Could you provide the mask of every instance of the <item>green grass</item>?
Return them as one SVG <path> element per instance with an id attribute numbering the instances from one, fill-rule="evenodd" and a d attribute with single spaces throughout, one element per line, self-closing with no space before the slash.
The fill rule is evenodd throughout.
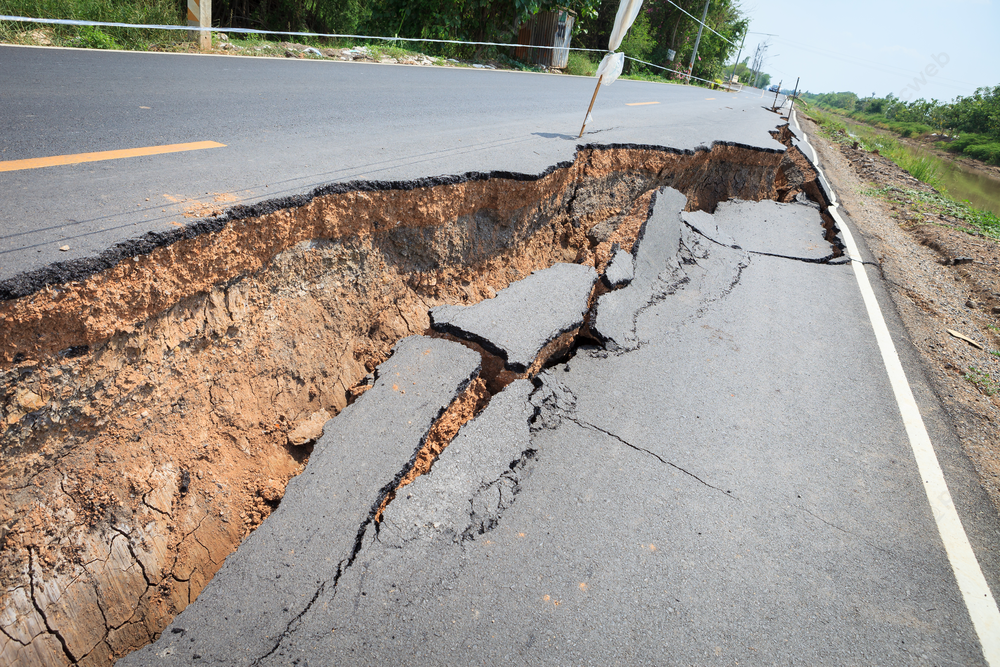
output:
<path id="1" fill-rule="evenodd" d="M 861 194 L 870 197 L 876 197 L 891 201 L 923 214 L 931 213 L 948 216 L 965 222 L 971 226 L 973 230 L 993 239 L 1000 239 L 1000 218 L 991 212 L 978 209 L 965 202 L 957 202 L 945 194 L 921 191 L 907 188 L 885 187 L 862 190 Z"/>
<path id="2" fill-rule="evenodd" d="M 868 114 L 857 111 L 847 113 L 849 117 L 873 126 L 892 131 L 903 137 L 916 137 L 936 131 L 936 129 L 923 123 L 913 122 L 892 121 L 879 114 Z"/>
<path id="3" fill-rule="evenodd" d="M 579 52 L 571 51 L 568 56 L 568 64 L 565 70 L 567 74 L 590 77 L 595 75 L 598 63 L 593 62 L 586 52 Z"/>
<path id="4" fill-rule="evenodd" d="M 858 147 L 870 152 L 877 152 L 895 163 L 918 180 L 936 188 L 941 188 L 940 160 L 933 157 L 918 156 L 905 145 L 891 137 L 857 124 L 849 124 L 833 113 L 828 113 L 814 107 L 806 113 L 819 125 L 824 136 L 833 141 L 848 144 L 858 143 Z"/>
<path id="5" fill-rule="evenodd" d="M 994 396 L 1000 389 L 1000 383 L 996 379 L 992 378 L 989 372 L 980 370 L 974 366 L 969 366 L 964 378 L 979 388 L 984 393 L 988 396 Z"/>
<path id="6" fill-rule="evenodd" d="M 393 58 L 397 60 L 403 59 L 404 57 L 416 55 L 416 52 L 405 49 L 387 42 L 383 42 L 378 44 L 372 44 L 367 46 L 368 51 L 371 56 L 377 60 L 381 58 Z"/>
<path id="7" fill-rule="evenodd" d="M 1000 142 L 986 134 L 964 133 L 950 142 L 938 141 L 936 147 L 952 152 L 961 154 L 986 163 L 1000 166 Z M 823 105 L 828 114 L 851 118 L 870 126 L 894 132 L 905 138 L 912 137 L 920 137 L 936 132 L 941 132 L 943 128 L 936 128 L 922 123 L 912 122 L 891 121 L 879 114 L 868 114 L 858 111 L 846 112 Z M 819 109 L 815 105 L 813 109 Z"/>
<path id="8" fill-rule="evenodd" d="M 32 17 L 164 25 L 183 25 L 184 17 L 180 3 L 170 0 L 141 0 L 134 2 L 123 0 L 0 0 L 0 14 Z M 152 43 L 187 41 L 187 33 L 183 31 L 162 31 L 126 28 L 107 28 L 88 26 L 69 26 L 0 22 L 0 42 L 20 44 L 29 44 L 37 42 L 29 33 L 40 29 L 54 45 L 109 49 L 145 49 Z"/>
<path id="9" fill-rule="evenodd" d="M 661 70 L 650 72 L 646 66 L 632 62 L 627 62 L 625 70 L 628 70 L 631 64 L 631 72 L 621 75 L 620 79 L 646 81 L 660 83 L 685 84 L 680 79 L 667 78 L 669 73 Z M 567 66 L 565 73 L 574 75 L 591 77 L 595 76 L 599 61 L 595 62 L 587 52 L 570 52 Z M 705 87 L 710 87 L 702 81 L 692 80 L 689 84 Z"/>

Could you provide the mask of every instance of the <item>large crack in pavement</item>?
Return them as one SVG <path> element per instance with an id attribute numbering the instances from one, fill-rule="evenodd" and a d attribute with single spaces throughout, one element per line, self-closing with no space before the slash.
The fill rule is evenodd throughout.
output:
<path id="1" fill-rule="evenodd" d="M 267 579 L 285 572 L 280 554 L 255 546 L 243 547 L 232 556 L 200 599 L 181 614 L 173 624 L 201 628 L 199 638 L 180 643 L 167 633 L 151 646 L 127 657 L 122 665 L 185 664 L 193 651 L 204 660 L 224 660 L 240 646 L 251 665 L 286 664 L 303 644 L 311 644 L 324 627 L 343 628 L 356 613 L 371 579 L 398 579 L 414 563 L 421 563 L 429 550 L 436 549 L 434 559 L 444 558 L 439 549 L 456 548 L 460 551 L 498 527 L 533 468 L 544 463 L 546 451 L 535 438 L 567 420 L 651 457 L 702 485 L 736 501 L 732 493 L 653 450 L 639 446 L 578 414 L 575 396 L 551 375 L 569 365 L 577 349 L 594 350 L 580 326 L 586 314 L 599 325 L 601 309 L 611 296 L 632 290 L 642 298 L 633 301 L 632 326 L 652 302 L 666 298 L 650 285 L 661 280 L 660 271 L 637 269 L 643 262 L 656 263 L 648 253 L 660 252 L 659 263 L 690 271 L 715 256 L 709 245 L 700 246 L 681 220 L 686 198 L 675 190 L 662 189 L 634 249 L 635 278 L 616 290 L 604 291 L 594 272 L 579 271 L 567 282 L 566 265 L 555 265 L 512 285 L 494 299 L 466 307 L 442 309 L 432 320 L 452 338 L 465 337 L 473 342 L 466 347 L 442 338 L 412 337 L 387 363 L 410 367 L 426 344 L 446 345 L 478 361 L 502 350 L 507 371 L 541 367 L 528 361 L 568 330 L 580 331 L 567 360 L 528 377 L 518 377 L 493 394 L 478 415 L 462 424 L 455 438 L 437 451 L 432 466 L 402 488 L 403 471 L 381 489 L 360 527 L 349 558 L 329 567 L 334 582 L 320 578 L 294 588 L 296 595 L 309 597 L 309 602 L 279 628 L 275 612 L 226 620 L 225 627 L 233 639 L 219 638 L 224 627 L 214 627 L 223 608 L 241 607 L 245 572 L 252 561 L 256 577 Z M 287 512 L 315 511 L 326 502 L 316 495 L 301 496 L 299 478 L 291 483 L 280 508 L 250 539 L 278 533 L 292 535 Z M 718 262 L 732 265 L 721 280 L 688 279 L 697 306 L 729 297 L 736 285 L 726 276 L 740 271 L 747 254 L 729 247 Z M 382 410 L 389 381 L 397 398 L 419 374 L 401 376 L 380 366 L 375 387 L 364 392 L 348 410 Z M 343 437 L 345 410 L 319 442 L 305 475 L 316 474 L 312 467 L 325 465 L 317 457 L 332 451 L 328 438 Z M 556 293 L 567 300 L 560 319 L 537 317 L 537 309 L 551 301 Z M 304 568 L 324 569 L 320 555 L 308 556 L 313 537 L 295 541 L 306 550 Z M 823 232 L 818 216 L 810 218 L 806 207 L 794 204 L 805 229 L 812 225 L 818 238 Z M 360 591 L 351 601 L 337 595 L 347 576 L 353 578 L 347 588 Z M 394 410 L 388 428 L 408 420 L 411 410 Z M 253 651 L 259 636 L 272 638 L 267 650 Z M 691 316 L 691 303 L 677 312 L 679 323 Z M 362 539 L 379 516 L 376 538 Z M 363 557 L 364 566 L 359 574 L 349 567 Z M 717 219 L 722 228 L 734 217 L 723 214 Z M 404 469 L 409 471 L 416 459 L 416 453 Z M 627 349 L 616 348 L 615 354 L 629 354 Z M 368 415 L 363 423 L 380 423 Z"/>
<path id="2" fill-rule="evenodd" d="M 629 442 L 613 432 L 577 418 L 571 417 L 568 418 L 582 427 L 592 429 L 600 432 L 610 437 L 624 445 L 634 450 L 650 456 L 662 463 L 694 479 L 701 484 L 707 487 L 725 494 L 729 497 L 733 497 L 730 491 L 724 490 L 707 482 L 697 475 L 682 467 L 675 464 L 653 451 L 633 444 Z"/>
<path id="3" fill-rule="evenodd" d="M 21 610 L 12 594 L 40 577 L 79 612 L 65 627 L 100 638 L 89 662 L 102 665 L 159 636 L 167 624 L 197 598 L 237 543 L 258 541 L 256 527 L 283 507 L 283 496 L 316 467 L 317 450 L 289 443 L 291 433 L 323 411 L 343 422 L 354 396 L 373 403 L 357 386 L 404 336 L 424 333 L 462 341 L 482 366 L 488 399 L 522 391 L 520 382 L 595 340 L 616 347 L 600 317 L 613 295 L 644 289 L 641 307 L 689 289 L 706 298 L 723 298 L 739 281 L 740 262 L 732 273 L 700 246 L 702 235 L 677 215 L 672 279 L 648 264 L 642 248 L 656 244 L 644 238 L 655 191 L 668 185 L 682 210 L 711 212 L 727 199 L 788 201 L 811 187 L 808 173 L 786 154 L 719 144 L 710 150 L 685 153 L 644 146 L 582 147 L 574 163 L 558 165 L 540 175 L 476 174 L 410 183 L 356 183 L 322 188 L 305 197 L 238 208 L 170 234 L 152 235 L 114 248 L 97 259 L 49 268 L 0 285 L 0 424 L 4 429 L 3 582 L 2 619 L 45 609 Z M 434 333 L 430 310 L 447 304 L 473 306 L 532 273 L 561 262 L 581 264 L 602 280 L 590 288 L 582 321 L 559 329 L 533 363 L 512 362 L 504 344 L 485 349 L 461 326 Z M 537 458 L 529 441 L 487 477 L 461 507 L 469 522 L 456 532 L 461 543 L 493 528 Z M 365 548 L 367 529 L 375 524 L 379 543 L 388 544 L 387 527 L 421 478 L 399 485 L 413 465 L 403 464 L 401 475 L 371 491 L 364 515 L 353 527 L 333 578 L 312 587 L 319 601 L 334 594 L 339 581 Z M 76 555 L 124 538 L 129 561 L 143 582 L 129 597 L 106 598 L 121 573 L 94 569 Z M 61 628 L 50 627 L 26 641 L 9 641 L 11 623 L 4 621 L 2 656 L 9 650 L 55 664 L 75 661 L 74 654 L 44 649 Z M 440 453 L 478 421 L 467 415 L 424 457 L 424 478 L 442 478 Z M 275 614 L 281 622 L 257 657 L 273 653 L 310 606 Z M 96 596 L 76 594 L 70 584 L 83 575 L 95 583 Z M 630 315 L 620 350 L 640 344 Z M 108 624 L 103 610 L 123 606 L 124 623 Z M 548 419 L 532 406 L 531 429 Z M 252 601 L 233 607 L 251 614 Z M 42 568 L 26 562 L 36 551 Z M 356 452 L 342 462 L 354 466 Z"/>

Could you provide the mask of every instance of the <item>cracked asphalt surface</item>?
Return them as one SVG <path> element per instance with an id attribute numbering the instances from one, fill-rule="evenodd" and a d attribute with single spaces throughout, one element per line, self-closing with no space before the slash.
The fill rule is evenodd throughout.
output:
<path id="1" fill-rule="evenodd" d="M 279 508 L 231 555 L 212 582 L 154 643 L 119 661 L 120 665 L 465 664 L 499 660 L 537 664 L 985 664 L 934 522 L 851 267 L 825 238 L 819 211 L 808 203 L 728 202 L 713 212 L 686 212 L 683 194 L 661 190 L 632 257 L 620 252 L 588 317 L 593 340 L 534 379 L 513 381 L 463 428 L 428 473 L 400 491 L 376 522 L 381 504 L 412 463 L 436 420 L 480 372 L 480 357 L 456 342 L 408 337 L 378 370 L 376 384 L 328 425 L 304 473 L 290 483 Z M 371 68 L 232 59 L 193 58 L 1 48 L 6 66 L 0 76 L 11 110 L 1 122 L 5 160 L 187 140 L 192 122 L 231 150 L 5 174 L 0 280 L 64 259 L 87 258 L 146 232 L 162 233 L 204 192 L 226 192 L 247 203 L 353 179 L 415 180 L 432 174 L 498 170 L 537 173 L 573 156 L 579 115 L 564 100 L 592 91 L 592 80 L 386 67 L 374 86 Z M 603 92 L 592 142 L 664 145 L 686 152 L 719 140 L 770 151 L 784 150 L 768 133 L 780 121 L 751 96 L 708 97 L 705 90 L 625 82 Z M 1000 590 L 1000 524 L 907 345 L 873 266 L 869 269 L 967 532 L 993 591 Z M 52 96 L 66 80 L 98 91 L 84 109 L 54 104 Z M 226 110 L 249 89 L 265 98 L 245 107 L 264 129 L 253 137 Z M 192 117 L 190 99 L 174 99 L 162 82 L 178 79 L 186 64 L 199 83 L 186 92 L 207 101 Z M 80 129 L 37 140 L 30 129 L 43 124 Z M 292 89 L 311 95 L 309 104 L 290 110 L 282 102 Z M 548 325 L 548 332 L 516 331 L 526 339 L 548 339 L 564 327 Z M 559 301 L 558 290 L 532 289 L 536 301 Z M 625 102 L 652 97 L 663 105 L 625 109 Z M 427 150 L 426 123 L 445 123 Z M 420 91 L 409 107 L 393 102 L 408 90 Z M 160 199 L 168 175 L 174 200 Z M 342 104 L 348 94 L 361 95 L 358 106 Z M 42 73 L 52 86 L 30 85 Z M 449 125 L 442 108 L 463 121 Z M 155 111 L 151 124 L 136 109 Z M 37 192 L 61 193 L 40 202 Z"/>
<path id="2" fill-rule="evenodd" d="M 934 523 L 850 265 L 816 260 L 829 255 L 817 209 L 811 205 L 741 202 L 720 206 L 716 213 L 683 213 L 684 195 L 666 188 L 659 193 L 635 254 L 634 281 L 597 299 L 595 323 L 606 344 L 580 346 L 573 357 L 495 395 L 486 410 L 463 428 L 432 469 L 398 494 L 377 526 L 370 521 L 397 464 L 415 451 L 431 422 L 476 372 L 476 356 L 457 343 L 420 337 L 405 339 L 379 371 L 376 386 L 331 423 L 304 475 L 292 482 L 280 507 L 229 560 L 198 600 L 180 615 L 156 643 L 125 658 L 119 665 L 224 664 L 258 665 L 519 663 L 526 664 L 985 664 Z M 996 518 L 986 500 L 967 489 L 976 483 L 967 466 L 953 464 L 951 442 L 930 410 L 929 419 L 975 540 L 994 546 Z M 995 564 L 987 554 L 984 569 L 995 583 Z"/>

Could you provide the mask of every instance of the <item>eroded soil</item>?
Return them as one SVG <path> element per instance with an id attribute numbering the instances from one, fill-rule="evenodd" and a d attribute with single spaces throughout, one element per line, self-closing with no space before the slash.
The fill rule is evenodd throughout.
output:
<path id="1" fill-rule="evenodd" d="M 710 210 L 727 198 L 788 200 L 815 178 L 810 168 L 792 155 L 722 145 L 692 154 L 650 149 L 581 149 L 576 160 L 536 177 L 485 175 L 414 184 L 355 184 L 319 190 L 291 206 L 234 210 L 192 230 L 143 244 L 141 252 L 62 283 L 40 275 L 3 287 L 10 296 L 0 303 L 0 423 L 3 458 L 0 516 L 0 664 L 103 665 L 151 640 L 198 595 L 228 555 L 279 503 L 288 480 L 303 469 L 310 451 L 301 434 L 340 410 L 364 389 L 363 379 L 403 336 L 428 332 L 428 309 L 444 303 L 474 304 L 537 269 L 559 262 L 587 263 L 602 271 L 615 243 L 631 248 L 654 190 L 667 184 L 687 194 L 691 208 Z M 484 359 L 484 377 L 444 415 L 419 464 L 422 471 L 496 388 L 512 380 Z M 555 358 L 573 344 L 572 337 L 554 341 L 541 357 Z"/>
<path id="2" fill-rule="evenodd" d="M 812 121 L 799 114 L 799 118 L 848 214 L 857 225 L 885 277 L 908 334 L 921 355 L 931 381 L 951 420 L 993 503 L 1000 509 L 1000 242 L 981 234 L 975 227 L 932 206 L 927 206 L 909 192 L 935 193 L 884 157 L 824 139 Z M 897 188 L 887 196 L 875 190 Z M 949 330 L 971 339 L 972 343 L 952 335 Z"/>

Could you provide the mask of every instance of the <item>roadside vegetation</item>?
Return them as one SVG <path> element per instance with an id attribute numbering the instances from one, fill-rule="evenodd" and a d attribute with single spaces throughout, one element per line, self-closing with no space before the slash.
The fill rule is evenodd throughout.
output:
<path id="1" fill-rule="evenodd" d="M 892 186 L 865 190 L 862 194 L 869 197 L 876 197 L 890 202 L 901 210 L 906 211 L 909 218 L 919 221 L 933 219 L 949 219 L 956 222 L 955 228 L 979 234 L 1000 241 L 1000 217 L 991 212 L 975 208 L 967 202 L 958 201 L 949 195 L 942 185 L 940 177 L 941 162 L 938 158 L 917 155 L 904 144 L 893 138 L 863 125 L 846 122 L 841 116 L 812 107 L 804 112 L 817 123 L 823 136 L 833 142 L 847 145 L 883 156 L 893 162 L 917 180 L 930 186 L 930 191 Z"/>
<path id="2" fill-rule="evenodd" d="M 975 366 L 969 366 L 967 371 L 964 375 L 965 379 L 980 389 L 986 396 L 993 396 L 1000 392 L 1000 382 L 992 377 L 988 371 L 981 370 Z"/>
<path id="3" fill-rule="evenodd" d="M 916 155 L 902 143 L 883 133 L 876 132 L 855 123 L 849 124 L 835 113 L 827 112 L 815 107 L 810 107 L 806 112 L 820 127 L 824 135 L 833 142 L 851 144 L 870 152 L 875 152 L 891 160 L 918 180 L 936 188 L 941 186 L 939 174 L 940 161 L 935 158 Z"/>
<path id="4" fill-rule="evenodd" d="M 277 31 L 372 35 L 387 37 L 473 41 L 518 42 L 518 33 L 526 21 L 539 12 L 567 9 L 576 15 L 571 46 L 606 50 L 619 0 L 213 0 L 214 27 L 245 28 Z M 692 55 L 698 24 L 680 10 L 700 15 L 702 0 L 648 0 L 619 49 L 631 57 L 674 70 L 685 71 Z M 174 31 L 0 22 L 0 42 L 110 49 L 188 51 L 196 50 L 186 31 Z M 321 49 L 367 46 L 376 60 L 382 57 L 402 58 L 422 53 L 456 61 L 486 62 L 503 69 L 537 70 L 541 67 L 518 59 L 510 47 L 372 40 L 279 37 L 270 42 L 254 36 L 231 34 L 227 40 L 217 40 L 213 46 L 222 46 L 222 41 L 251 53 L 267 53 L 265 46 L 291 42 Z M 0 0 L 0 14 L 43 18 L 168 25 L 186 24 L 183 4 L 174 0 Z M 707 29 L 702 36 L 692 75 L 721 84 L 725 67 L 735 54 L 735 47 Z M 705 23 L 736 44 L 749 25 L 736 0 L 714 0 Z M 679 81 L 680 75 L 627 60 L 623 77 L 657 81 Z M 593 76 L 600 53 L 571 52 L 567 73 Z"/>
<path id="5" fill-rule="evenodd" d="M 921 222 L 930 219 L 951 219 L 964 222 L 973 229 L 969 230 L 962 226 L 954 227 L 976 232 L 995 240 L 1000 240 L 1000 218 L 990 212 L 977 209 L 964 202 L 957 202 L 945 194 L 930 192 L 909 188 L 891 187 L 866 189 L 861 193 L 866 196 L 879 198 L 891 202 L 900 208 L 907 211 L 911 218 Z"/>
<path id="6" fill-rule="evenodd" d="M 731 79 L 734 73 L 738 77 L 738 81 L 742 82 L 748 85 L 752 84 L 755 77 L 754 71 L 749 64 L 750 58 L 749 56 L 734 66 L 727 66 L 724 70 L 724 79 Z M 758 88 L 767 89 L 770 85 L 772 78 L 770 74 L 761 71 L 757 77 Z M 794 91 L 788 90 L 789 95 Z"/>
<path id="7" fill-rule="evenodd" d="M 965 155 L 989 164 L 1000 165 L 1000 86 L 978 88 L 973 95 L 957 98 L 951 103 L 920 99 L 912 102 L 906 102 L 892 95 L 882 98 L 874 97 L 860 98 L 852 92 L 828 93 L 821 94 L 803 93 L 802 98 L 812 105 L 878 127 L 895 132 L 904 137 L 927 137 L 936 140 L 936 146 L 947 151 Z"/>
<path id="8" fill-rule="evenodd" d="M 182 25 L 184 17 L 180 3 L 173 0 L 142 0 L 138 2 L 123 2 L 111 0 L 0 0 L 0 14 L 31 17 L 138 24 Z M 186 33 L 140 29 L 118 28 L 103 28 L 88 26 L 37 25 L 0 21 L 0 42 L 18 44 L 34 44 L 106 49 L 123 49 L 146 50 L 150 44 L 185 39 Z"/>

